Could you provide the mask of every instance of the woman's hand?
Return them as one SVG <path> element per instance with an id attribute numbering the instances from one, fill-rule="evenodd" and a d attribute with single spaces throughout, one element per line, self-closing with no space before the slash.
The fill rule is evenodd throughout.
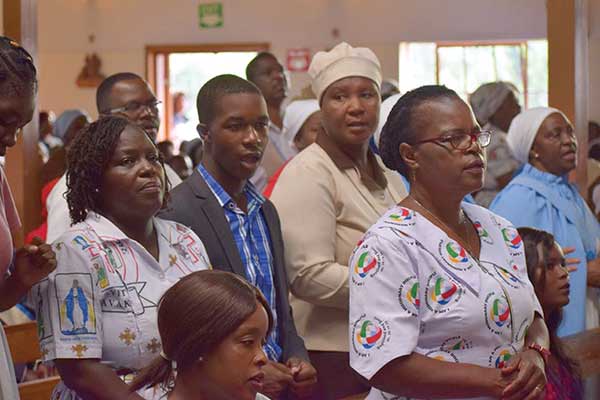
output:
<path id="1" fill-rule="evenodd" d="M 578 258 L 566 258 L 565 260 L 565 264 L 569 272 L 573 272 L 577 270 L 577 265 L 582 261 Z M 566 247 L 563 249 L 563 253 L 565 257 L 569 254 L 574 253 L 576 249 L 575 247 Z"/>
<path id="2" fill-rule="evenodd" d="M 590 286 L 600 288 L 600 258 L 596 258 L 587 263 L 587 285 Z"/>
<path id="3" fill-rule="evenodd" d="M 542 398 L 546 384 L 545 367 L 544 361 L 541 355 L 535 350 L 525 350 L 513 356 L 506 367 L 500 370 L 503 378 L 508 378 L 512 380 L 504 389 L 501 398 L 504 400 L 537 400 Z"/>
<path id="4" fill-rule="evenodd" d="M 30 245 L 26 245 L 16 251 L 14 262 L 14 270 L 12 273 L 17 282 L 22 285 L 24 289 L 29 290 L 35 284 L 45 277 L 55 269 L 57 264 L 56 259 L 56 255 L 49 244 L 44 243 L 39 237 L 35 237 Z"/>

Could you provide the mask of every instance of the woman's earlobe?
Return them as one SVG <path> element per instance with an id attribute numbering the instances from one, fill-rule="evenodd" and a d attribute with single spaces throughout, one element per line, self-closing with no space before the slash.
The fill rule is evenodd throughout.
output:
<path id="1" fill-rule="evenodd" d="M 406 143 L 401 143 L 398 148 L 399 154 L 402 159 L 407 166 L 411 169 L 418 169 L 418 163 L 415 156 L 415 152 L 412 146 Z"/>

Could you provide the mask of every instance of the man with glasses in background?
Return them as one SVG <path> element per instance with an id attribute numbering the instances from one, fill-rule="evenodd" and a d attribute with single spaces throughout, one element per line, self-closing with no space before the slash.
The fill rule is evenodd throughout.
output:
<path id="1" fill-rule="evenodd" d="M 123 116 L 135 123 L 146 132 L 153 142 L 156 142 L 160 121 L 158 107 L 160 103 L 148 83 L 135 73 L 124 72 L 109 76 L 99 86 L 96 93 L 96 102 L 98 113 L 102 115 L 114 114 Z M 70 218 L 66 200 L 63 196 L 67 189 L 65 173 L 61 178 L 48 196 L 46 204 L 48 212 L 48 228 L 46 240 L 49 244 L 70 227 Z M 165 164 L 166 175 L 172 188 L 181 183 L 181 179 L 169 165 Z"/>

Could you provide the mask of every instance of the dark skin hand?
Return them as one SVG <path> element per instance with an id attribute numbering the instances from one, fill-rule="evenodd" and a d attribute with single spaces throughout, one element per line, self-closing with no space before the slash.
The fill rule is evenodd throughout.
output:
<path id="1" fill-rule="evenodd" d="M 272 399 L 277 399 L 294 380 L 291 370 L 285 364 L 269 361 L 262 369 L 265 375 L 262 393 Z"/>
<path id="2" fill-rule="evenodd" d="M 293 380 L 290 385 L 290 391 L 294 398 L 299 399 L 309 398 L 313 391 L 317 382 L 317 372 L 311 364 L 304 360 L 292 356 L 286 363 L 291 372 L 292 372 Z"/>
<path id="3" fill-rule="evenodd" d="M 511 400 L 520 400 L 524 399 L 528 400 L 541 399 L 546 385 L 545 366 L 544 360 L 540 354 L 536 351 L 528 348 L 529 345 L 534 343 L 538 344 L 544 348 L 548 349 L 550 347 L 548 330 L 542 317 L 536 314 L 534 319 L 527 332 L 524 349 L 511 358 L 508 364 L 501 372 L 503 376 L 514 378 L 510 385 L 505 388 L 502 393 L 502 399 Z"/>
<path id="4" fill-rule="evenodd" d="M 56 268 L 56 256 L 50 245 L 43 242 L 39 237 L 33 239 L 32 244 L 24 246 L 16 251 L 14 259 L 14 270 L 8 278 L 0 281 L 0 311 L 6 310 L 18 303 L 22 297 L 26 295 L 30 288 L 39 281 L 44 278 Z"/>
<path id="5" fill-rule="evenodd" d="M 544 361 L 538 352 L 533 350 L 526 350 L 515 355 L 511 360 L 510 365 L 501 370 L 502 376 L 508 377 L 512 377 L 516 374 L 515 379 L 502 391 L 502 400 L 533 400 L 543 398 L 544 390 L 536 389 L 537 387 L 544 388 L 546 384 L 546 377 L 544 371 Z"/>
<path id="6" fill-rule="evenodd" d="M 70 388 L 76 391 L 79 396 L 85 400 L 143 400 L 143 398 L 136 393 L 131 393 L 128 385 L 119 378 L 115 372 L 108 366 L 103 364 L 97 359 L 56 359 L 54 362 L 65 384 Z"/>

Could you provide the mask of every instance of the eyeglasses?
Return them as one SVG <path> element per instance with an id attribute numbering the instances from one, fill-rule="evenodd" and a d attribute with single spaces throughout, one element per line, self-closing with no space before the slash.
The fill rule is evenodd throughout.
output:
<path id="1" fill-rule="evenodd" d="M 458 133 L 425 140 L 417 141 L 412 145 L 416 145 L 426 143 L 434 143 L 443 146 L 444 143 L 450 143 L 451 147 L 457 150 L 468 150 L 472 143 L 476 142 L 483 148 L 487 147 L 490 143 L 491 139 L 492 131 L 486 130 L 470 133 Z"/>
<path id="2" fill-rule="evenodd" d="M 154 99 L 146 103 L 142 103 L 134 101 L 128 103 L 124 106 L 116 108 L 110 109 L 104 112 L 104 114 L 126 113 L 133 114 L 140 114 L 147 109 L 151 112 L 157 112 L 157 106 L 162 103 L 160 100 Z"/>

